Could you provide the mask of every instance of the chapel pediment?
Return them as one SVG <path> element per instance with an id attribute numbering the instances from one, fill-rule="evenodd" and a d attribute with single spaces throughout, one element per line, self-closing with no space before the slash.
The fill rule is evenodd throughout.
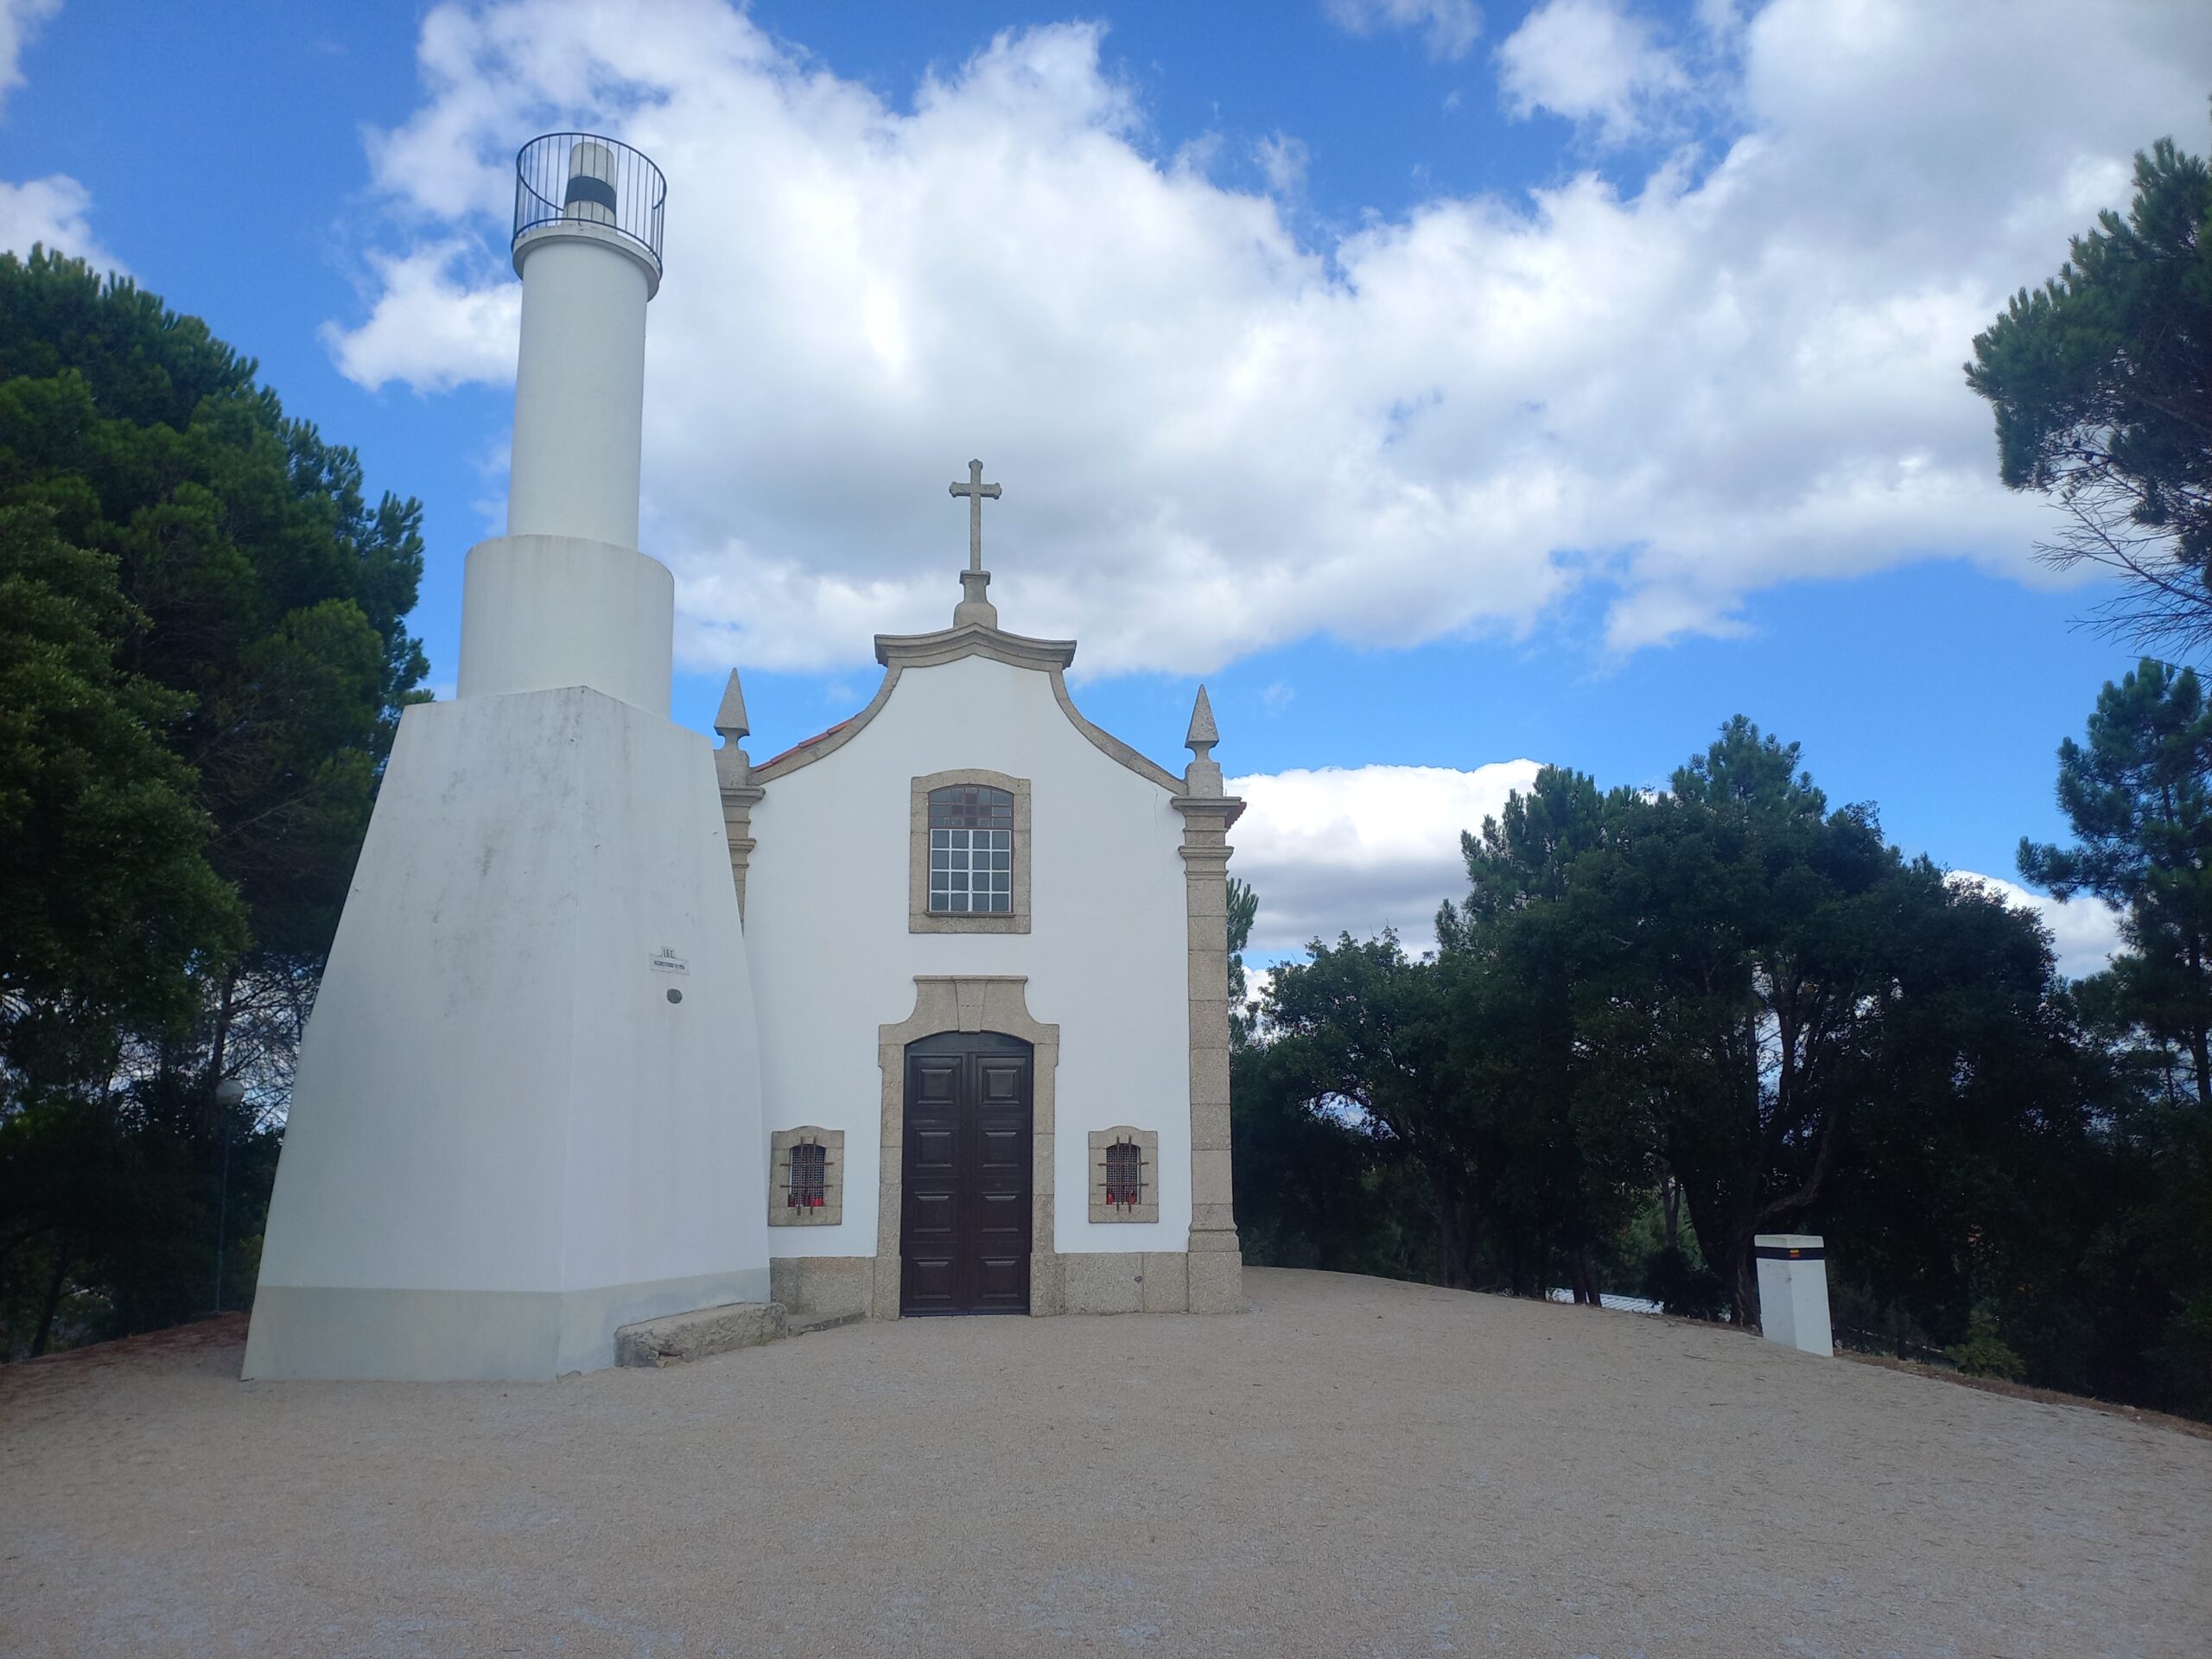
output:
<path id="1" fill-rule="evenodd" d="M 969 656 L 983 656 L 1014 666 L 1044 671 L 1065 670 L 1071 663 L 1077 647 L 1075 640 L 1052 640 L 1019 635 L 982 622 L 965 622 L 944 630 L 910 635 L 878 634 L 874 639 L 875 659 L 884 667 L 914 668 L 942 664 Z"/>

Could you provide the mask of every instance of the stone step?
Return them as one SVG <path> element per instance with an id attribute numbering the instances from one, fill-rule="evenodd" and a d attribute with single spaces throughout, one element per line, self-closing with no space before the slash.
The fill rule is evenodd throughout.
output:
<path id="1" fill-rule="evenodd" d="M 734 1303 L 674 1314 L 619 1327 L 615 1341 L 617 1366 L 658 1367 L 677 1364 L 783 1338 L 787 1328 L 785 1306 L 773 1301 L 762 1303 Z"/>
<path id="2" fill-rule="evenodd" d="M 862 1322 L 868 1317 L 863 1310 L 851 1310 L 847 1312 L 806 1315 L 787 1319 L 786 1335 L 795 1337 Z"/>

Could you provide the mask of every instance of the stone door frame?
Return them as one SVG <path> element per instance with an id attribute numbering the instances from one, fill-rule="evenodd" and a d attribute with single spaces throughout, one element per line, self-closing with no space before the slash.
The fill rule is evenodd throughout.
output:
<path id="1" fill-rule="evenodd" d="M 915 1008 L 903 1022 L 879 1025 L 879 1063 L 881 1077 L 880 1193 L 872 1316 L 881 1320 L 900 1318 L 906 1050 L 915 1040 L 944 1033 L 995 1032 L 1027 1042 L 1033 1051 L 1033 1198 L 1030 1300 L 1032 1317 L 1061 1312 L 1061 1266 L 1054 1243 L 1054 1105 L 1060 1027 L 1033 1020 L 1026 1004 L 1027 976 L 915 976 Z"/>

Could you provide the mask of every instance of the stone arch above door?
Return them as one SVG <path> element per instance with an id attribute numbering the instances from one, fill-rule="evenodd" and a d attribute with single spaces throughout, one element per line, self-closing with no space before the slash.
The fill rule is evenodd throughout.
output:
<path id="1" fill-rule="evenodd" d="M 1032 1315 L 1057 1314 L 1062 1307 L 1060 1259 L 1054 1249 L 1054 1139 L 1056 1077 L 1059 1050 L 1059 1027 L 1035 1020 L 1026 1006 L 1027 976 L 915 976 L 915 1008 L 903 1022 L 879 1026 L 879 1062 L 881 1077 L 880 1190 L 873 1317 L 898 1319 L 900 1302 L 900 1229 L 903 1198 L 901 1159 L 905 1113 L 906 1046 L 920 1039 L 948 1033 L 995 1032 L 1028 1042 L 1033 1050 L 1033 1223 L 1030 1305 Z"/>

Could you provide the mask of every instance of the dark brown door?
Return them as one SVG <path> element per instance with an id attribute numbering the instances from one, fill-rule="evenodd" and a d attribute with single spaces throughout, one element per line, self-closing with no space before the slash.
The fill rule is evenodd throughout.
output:
<path id="1" fill-rule="evenodd" d="M 950 1033 L 922 1039 L 906 1048 L 902 1149 L 902 1314 L 1027 1313 L 1032 1232 L 1033 1149 L 1032 1049 L 1027 1043 L 996 1033 Z"/>

